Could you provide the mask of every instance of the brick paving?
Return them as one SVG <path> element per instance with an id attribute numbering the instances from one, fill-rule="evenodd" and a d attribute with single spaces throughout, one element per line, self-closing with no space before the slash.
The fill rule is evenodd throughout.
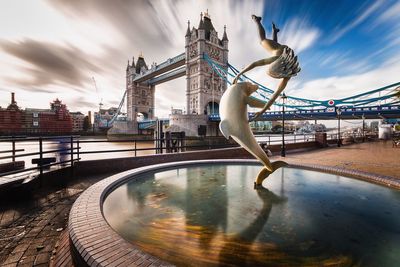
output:
<path id="1" fill-rule="evenodd" d="M 13 200 L 6 204 L 2 199 L 0 210 L 0 266 L 8 267 L 15 266 L 49 266 L 49 262 L 55 256 L 57 248 L 57 242 L 62 232 L 66 229 L 70 209 L 77 197 L 88 187 L 104 177 L 103 175 L 69 184 L 64 188 L 58 190 L 50 189 L 42 191 L 20 200 Z"/>
<path id="2" fill-rule="evenodd" d="M 335 167 L 339 169 L 351 170 L 355 170 L 368 173 L 375 174 L 379 176 L 387 176 L 400 179 L 400 148 L 394 148 L 391 141 L 381 141 L 377 142 L 370 142 L 354 144 L 340 147 L 332 147 L 325 149 L 315 150 L 304 153 L 297 153 L 289 154 L 283 159 L 289 163 L 294 164 L 299 164 L 318 165 L 330 167 Z"/>
<path id="3" fill-rule="evenodd" d="M 72 205 L 78 196 L 88 187 L 108 175 L 100 175 L 68 184 L 65 188 L 57 190 L 44 190 L 24 199 L 7 203 L 1 202 L 0 211 L 0 266 L 71 266 L 72 262 L 69 253 L 68 235 L 65 229 L 68 221 L 68 216 Z M 374 142 L 370 143 L 355 144 L 338 148 L 330 148 L 298 153 L 289 153 L 285 159 L 289 163 L 301 165 L 316 165 L 330 168 L 343 169 L 350 172 L 358 171 L 391 177 L 400 180 L 400 148 L 393 148 L 391 142 Z M 280 157 L 274 157 L 274 161 Z"/>

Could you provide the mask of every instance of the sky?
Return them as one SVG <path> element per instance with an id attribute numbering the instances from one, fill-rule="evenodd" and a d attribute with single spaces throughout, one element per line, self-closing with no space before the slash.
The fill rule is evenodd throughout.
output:
<path id="1" fill-rule="evenodd" d="M 320 100 L 335 99 L 374 89 L 400 80 L 400 1 L 388 0 L 303 0 L 265 1 L 249 0 L 243 1 L 225 0 L 213 1 L 175 0 L 135 1 L 121 0 L 1 0 L 0 8 L 0 107 L 6 107 L 10 102 L 10 92 L 15 92 L 17 102 L 20 107 L 48 108 L 51 101 L 58 98 L 66 104 L 70 111 L 97 111 L 101 101 L 105 107 L 118 106 L 125 89 L 125 73 L 127 62 L 142 53 L 148 65 L 154 62 L 159 63 L 184 51 L 185 35 L 188 19 L 197 28 L 201 13 L 207 10 L 221 39 L 225 24 L 229 40 L 229 62 L 238 68 L 242 68 L 253 61 L 271 56 L 259 45 L 256 27 L 251 19 L 252 14 L 262 16 L 267 35 L 271 37 L 271 20 L 280 28 L 279 41 L 291 47 L 298 56 L 302 70 L 297 77 L 291 79 L 286 89 L 287 95 Z M 167 117 L 171 108 L 185 108 L 185 76 L 178 79 L 156 86 L 156 116 Z M 275 90 L 279 81 L 268 77 L 266 73 L 266 67 L 262 67 L 249 72 L 248 76 Z M 93 77 L 98 85 L 95 89 Z"/>

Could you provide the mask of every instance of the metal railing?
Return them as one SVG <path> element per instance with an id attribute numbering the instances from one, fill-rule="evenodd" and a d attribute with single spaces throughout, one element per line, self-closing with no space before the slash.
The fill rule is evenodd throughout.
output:
<path id="1" fill-rule="evenodd" d="M 64 168 L 65 167 L 74 167 L 74 163 L 80 160 L 83 155 L 90 154 L 132 152 L 132 157 L 137 157 L 139 152 L 152 151 L 156 154 L 182 152 L 190 150 L 214 149 L 219 148 L 238 147 L 237 144 L 226 142 L 222 143 L 214 138 L 209 138 L 205 137 L 200 139 L 192 138 L 175 138 L 169 139 L 170 143 L 167 144 L 168 140 L 166 138 L 156 139 L 134 140 L 130 139 L 120 140 L 113 140 L 101 139 L 87 140 L 83 139 L 79 136 L 57 136 L 55 137 L 12 137 L 0 138 L 0 145 L 7 143 L 11 144 L 11 149 L 6 149 L 2 150 L 5 146 L 0 147 L 0 166 L 2 160 L 7 160 L 12 163 L 17 161 L 17 159 L 23 159 L 25 165 L 25 160 L 32 160 L 32 164 L 36 164 L 38 166 L 30 166 L 7 171 L 0 170 L 0 177 L 7 176 L 30 171 L 36 171 L 36 175 L 41 175 L 52 167 Z M 100 149 L 90 150 L 86 144 L 92 143 L 129 143 L 124 148 L 118 149 Z M 289 134 L 285 136 L 285 143 L 295 143 L 311 141 L 315 141 L 315 134 L 298 135 Z M 281 137 L 276 135 L 257 135 L 260 144 L 274 145 L 282 143 Z M 32 146 L 36 147 L 36 151 L 30 151 L 26 151 L 26 142 L 28 142 L 32 150 Z M 140 143 L 152 143 L 152 146 L 146 147 Z M 46 156 L 51 155 L 51 157 Z"/>
<path id="2" fill-rule="evenodd" d="M 0 143 L 11 143 L 13 149 L 9 150 L 4 150 L 0 151 L 1 154 L 10 153 L 12 155 L 4 156 L 0 156 L 0 161 L 3 160 L 11 159 L 11 163 L 16 163 L 18 158 L 29 158 L 32 156 L 38 157 L 32 159 L 32 163 L 36 162 L 37 167 L 31 167 L 1 172 L 0 170 L 0 176 L 7 176 L 19 173 L 31 171 L 38 171 L 38 174 L 43 175 L 44 171 L 53 166 L 60 166 L 64 167 L 66 165 L 73 166 L 75 161 L 80 161 L 80 151 L 79 140 L 80 136 L 58 136 L 56 137 L 12 137 L 0 138 Z M 16 149 L 17 143 L 32 142 L 37 142 L 37 147 L 38 151 L 25 153 L 21 153 L 17 154 L 17 152 L 25 152 L 25 149 Z M 45 157 L 50 154 L 56 154 L 63 156 L 69 156 L 69 159 L 64 159 L 60 157 L 61 160 L 57 161 L 54 157 L 48 158 Z M 44 143 L 47 145 L 52 144 L 59 144 L 61 145 L 59 149 L 45 149 Z M 75 153 L 78 157 L 73 157 Z M 67 144 L 67 147 L 63 146 Z"/>
<path id="3" fill-rule="evenodd" d="M 296 143 L 311 142 L 315 141 L 315 134 L 285 134 L 285 144 Z M 263 143 L 268 145 L 281 144 L 282 142 L 282 138 L 281 134 L 278 134 L 274 135 L 255 135 L 257 139 L 258 138 L 259 138 L 258 143 Z"/>

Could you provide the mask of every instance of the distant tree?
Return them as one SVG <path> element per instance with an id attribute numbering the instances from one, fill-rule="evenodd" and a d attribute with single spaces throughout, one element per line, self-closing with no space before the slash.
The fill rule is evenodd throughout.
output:
<path id="1" fill-rule="evenodd" d="M 85 132 L 89 130 L 90 129 L 89 118 L 90 117 L 86 116 L 84 117 L 83 126 L 83 131 L 85 131 Z"/>

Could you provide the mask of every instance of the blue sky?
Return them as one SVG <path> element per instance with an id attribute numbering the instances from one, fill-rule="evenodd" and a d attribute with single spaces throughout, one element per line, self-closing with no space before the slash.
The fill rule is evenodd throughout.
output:
<path id="1" fill-rule="evenodd" d="M 302 52 L 301 56 L 303 69 L 301 76 L 304 81 L 312 79 L 351 74 L 358 74 L 378 67 L 391 57 L 399 55 L 399 38 L 395 33 L 399 33 L 400 5 L 398 1 L 375 1 L 349 0 L 329 1 L 313 0 L 303 1 L 290 0 L 286 1 L 266 1 L 263 16 L 279 25 L 285 25 L 294 19 L 307 22 L 308 26 L 317 28 L 319 33 L 318 39 L 313 43 L 312 48 Z M 264 21 L 265 27 L 270 27 L 269 23 Z"/>
<path id="2" fill-rule="evenodd" d="M 262 15 L 267 34 L 271 34 L 270 22 L 274 21 L 281 30 L 279 40 L 293 48 L 298 55 L 302 71 L 288 83 L 286 93 L 290 95 L 323 100 L 348 96 L 400 81 L 400 2 L 391 0 L 360 1 L 356 0 L 287 0 L 283 1 L 183 0 L 172 1 L 162 0 L 143 1 L 105 0 L 41 0 L 37 1 L 3 0 L 0 5 L 0 107 L 8 106 L 10 92 L 16 92 L 18 104 L 22 107 L 47 108 L 52 100 L 58 97 L 73 111 L 97 110 L 100 100 L 107 107 L 118 105 L 125 89 L 125 72 L 127 60 L 138 56 L 142 51 L 148 65 L 155 61 L 159 63 L 184 51 L 184 38 L 188 20 L 197 28 L 200 13 L 208 9 L 213 23 L 221 38 L 226 24 L 229 41 L 229 58 L 232 65 L 241 68 L 253 61 L 270 56 L 259 44 L 256 28 L 250 14 Z M 185 77 L 157 86 L 156 91 L 156 114 L 164 118 L 168 115 L 171 107 L 181 108 L 185 106 Z M 266 66 L 249 72 L 249 76 L 273 89 L 280 82 L 266 75 Z M 96 79 L 98 90 L 94 89 L 92 77 Z"/>

